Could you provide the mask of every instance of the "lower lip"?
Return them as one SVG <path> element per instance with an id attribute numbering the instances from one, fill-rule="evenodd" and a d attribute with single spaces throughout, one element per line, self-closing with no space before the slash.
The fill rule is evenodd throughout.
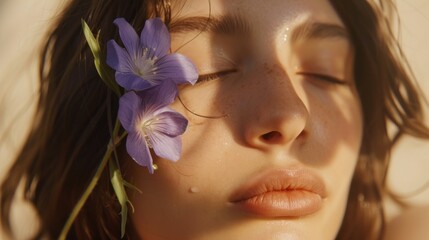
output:
<path id="1" fill-rule="evenodd" d="M 292 190 L 288 191 L 276 191 L 268 192 L 249 198 L 234 203 L 251 213 L 265 217 L 300 217 L 312 214 L 321 209 L 322 205 L 322 199 L 320 195 L 309 191 L 301 190 Z"/>

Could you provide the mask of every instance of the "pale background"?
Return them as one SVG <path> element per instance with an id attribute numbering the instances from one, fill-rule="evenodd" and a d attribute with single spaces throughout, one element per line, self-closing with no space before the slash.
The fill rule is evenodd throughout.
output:
<path id="1" fill-rule="evenodd" d="M 22 138 L 27 134 L 30 118 L 34 110 L 34 99 L 37 82 L 33 76 L 37 73 L 37 47 L 46 30 L 46 26 L 53 20 L 64 4 L 65 0 L 0 0 L 0 135 L 3 139 L 0 143 L 0 182 L 10 165 L 14 153 L 20 146 Z M 397 193 L 408 195 L 413 192 L 421 186 L 427 186 L 423 191 L 406 199 L 417 207 L 404 212 L 391 203 L 387 203 L 388 207 L 388 217 L 395 229 L 407 228 L 414 226 L 419 219 L 425 219 L 424 222 L 429 222 L 429 208 L 423 206 L 429 206 L 429 187 L 427 184 L 429 180 L 429 142 L 406 139 L 399 148 L 395 149 L 388 182 Z M 429 6 L 429 0 L 397 0 L 402 22 L 402 44 L 416 75 L 422 89 L 429 98 Z M 12 209 L 14 213 L 13 222 L 18 233 L 16 237 L 24 240 L 37 226 L 32 222 L 33 216 L 28 205 L 18 201 L 17 208 Z M 388 239 L 409 239 L 409 234 L 401 235 L 395 232 Z M 423 227 L 419 230 L 427 230 L 420 236 L 427 236 L 418 239 L 428 239 L 428 230 Z"/>

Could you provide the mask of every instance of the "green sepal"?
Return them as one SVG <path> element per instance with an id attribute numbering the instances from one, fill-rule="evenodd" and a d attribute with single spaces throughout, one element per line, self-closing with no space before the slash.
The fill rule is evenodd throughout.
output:
<path id="1" fill-rule="evenodd" d="M 107 86 L 118 96 L 122 95 L 121 94 L 120 89 L 115 81 L 114 74 L 113 70 L 106 65 L 105 60 L 105 56 L 101 50 L 100 45 L 98 40 L 99 34 L 97 34 L 97 38 L 95 38 L 92 32 L 86 22 L 83 19 L 81 20 L 82 24 L 83 32 L 94 57 L 94 63 L 98 73 Z"/>
<path id="2" fill-rule="evenodd" d="M 142 194 L 142 191 L 135 186 L 128 182 L 124 180 L 123 179 L 124 186 L 136 191 L 141 194 Z"/>
<path id="3" fill-rule="evenodd" d="M 125 190 L 124 183 L 125 182 L 122 177 L 120 170 L 115 161 L 113 157 L 109 161 L 109 168 L 111 179 L 111 183 L 114 190 L 116 196 L 121 206 L 121 237 L 122 239 L 125 233 L 127 217 L 128 209 L 127 203 L 131 203 L 129 202 L 127 194 Z"/>

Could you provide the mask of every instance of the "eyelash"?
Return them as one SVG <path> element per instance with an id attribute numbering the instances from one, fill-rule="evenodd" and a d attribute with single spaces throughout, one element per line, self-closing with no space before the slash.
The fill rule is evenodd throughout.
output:
<path id="1" fill-rule="evenodd" d="M 227 69 L 229 70 L 224 70 L 212 73 L 199 75 L 197 82 L 197 84 L 200 83 L 207 82 L 209 81 L 218 79 L 224 77 L 229 74 L 237 72 L 237 70 L 235 69 Z"/>
<path id="2" fill-rule="evenodd" d="M 347 85 L 348 83 L 347 81 L 343 80 L 327 75 L 315 73 L 313 73 L 299 72 L 295 74 L 311 77 L 312 77 L 328 82 L 334 84 L 343 85 Z"/>
<path id="3" fill-rule="evenodd" d="M 219 79 L 226 76 L 226 75 L 237 72 L 237 70 L 235 69 L 227 69 L 229 70 L 225 70 L 207 74 L 199 75 L 197 82 L 197 84 L 207 82 L 213 80 Z M 296 74 L 316 78 L 334 84 L 342 85 L 346 85 L 349 84 L 345 81 L 328 75 L 313 73 L 299 72 Z"/>

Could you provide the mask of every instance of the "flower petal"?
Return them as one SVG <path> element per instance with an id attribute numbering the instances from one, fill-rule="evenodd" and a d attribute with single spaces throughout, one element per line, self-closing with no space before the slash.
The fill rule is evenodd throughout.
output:
<path id="1" fill-rule="evenodd" d="M 133 64 L 134 64 L 130 58 L 129 54 L 113 40 L 110 40 L 107 44 L 107 57 L 106 61 L 108 65 L 117 71 L 124 72 L 132 72 L 132 68 Z"/>
<path id="2" fill-rule="evenodd" d="M 168 53 L 170 47 L 171 41 L 169 32 L 167 28 L 160 18 L 154 18 L 146 20 L 145 25 L 141 33 L 140 40 L 140 47 L 146 47 L 152 50 L 154 55 L 159 58 L 162 57 Z"/>
<path id="3" fill-rule="evenodd" d="M 125 93 L 121 98 L 120 96 L 119 102 L 118 117 L 124 129 L 129 132 L 134 131 L 135 127 L 136 118 L 138 113 L 139 107 L 141 103 L 141 98 L 133 92 L 127 92 L 129 93 Z"/>
<path id="4" fill-rule="evenodd" d="M 182 145 L 180 137 L 173 137 L 173 138 L 163 134 L 153 134 L 149 136 L 154 151 L 157 156 L 168 160 L 175 161 L 179 160 L 181 153 L 181 149 Z"/>
<path id="5" fill-rule="evenodd" d="M 158 89 L 158 97 L 156 101 L 160 103 L 165 104 L 164 106 L 168 105 L 174 102 L 178 94 L 177 84 L 170 80 L 165 80 L 157 87 Z"/>
<path id="6" fill-rule="evenodd" d="M 118 84 L 123 87 L 127 90 L 132 90 L 139 91 L 147 89 L 153 87 L 151 83 L 145 80 L 139 76 L 131 72 L 118 72 L 118 71 L 115 73 L 115 77 Z"/>
<path id="7" fill-rule="evenodd" d="M 177 96 L 178 92 L 177 87 L 175 83 L 171 81 L 165 80 L 163 83 L 159 85 L 143 91 L 139 91 L 138 94 L 142 99 L 142 103 L 146 105 L 149 105 L 156 106 L 155 109 L 157 109 L 168 106 L 169 104 L 173 103 Z"/>
<path id="8" fill-rule="evenodd" d="M 130 55 L 131 56 L 132 56 L 135 60 L 137 55 L 139 46 L 139 38 L 136 32 L 132 26 L 123 18 L 118 18 L 114 20 L 114 24 L 118 26 L 120 37 L 125 47 Z"/>
<path id="9" fill-rule="evenodd" d="M 196 68 L 192 62 L 188 58 L 183 55 L 175 53 L 177 54 L 170 54 L 165 56 L 157 61 L 156 64 L 158 69 L 157 74 L 159 79 L 170 79 L 177 84 L 190 83 L 194 85 L 198 78 L 198 73 Z"/>
<path id="10" fill-rule="evenodd" d="M 152 173 L 154 172 L 153 167 L 153 160 L 146 142 L 144 138 L 138 134 L 134 132 L 130 132 L 127 138 L 126 146 L 128 154 L 136 161 L 139 165 L 148 167 L 149 172 Z"/>
<path id="11" fill-rule="evenodd" d="M 152 123 L 151 126 L 151 130 L 154 132 L 161 133 L 171 137 L 175 137 L 181 135 L 185 132 L 186 129 L 188 124 L 188 120 L 179 113 L 174 111 L 167 107 L 165 107 L 158 112 L 153 115 L 156 115 L 157 120 Z"/>

